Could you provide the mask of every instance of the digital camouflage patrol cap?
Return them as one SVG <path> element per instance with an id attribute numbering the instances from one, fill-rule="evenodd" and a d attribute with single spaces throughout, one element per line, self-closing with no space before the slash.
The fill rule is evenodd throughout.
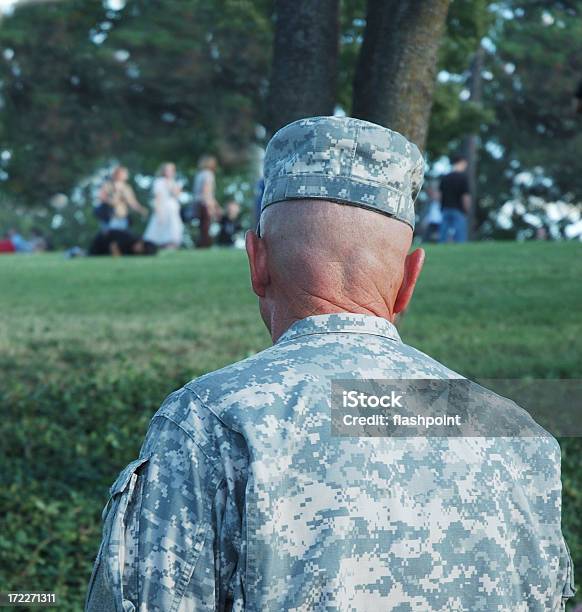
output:
<path id="1" fill-rule="evenodd" d="M 275 202 L 297 199 L 323 199 L 356 206 L 376 211 L 404 222 L 413 228 L 415 220 L 414 203 L 422 185 L 424 172 L 424 160 L 417 146 L 398 133 L 370 122 L 348 117 L 313 117 L 296 121 L 277 131 L 267 146 L 264 163 L 265 186 L 261 204 L 261 212 Z"/>

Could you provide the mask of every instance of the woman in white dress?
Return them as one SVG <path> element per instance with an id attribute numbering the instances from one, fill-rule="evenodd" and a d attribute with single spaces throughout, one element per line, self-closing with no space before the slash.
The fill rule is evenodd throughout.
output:
<path id="1" fill-rule="evenodd" d="M 160 167 L 153 185 L 153 205 L 154 211 L 144 234 L 144 240 L 152 242 L 161 247 L 178 248 L 182 242 L 184 226 L 180 214 L 180 206 L 178 198 L 182 187 L 175 182 L 176 168 L 174 163 L 165 163 Z"/>

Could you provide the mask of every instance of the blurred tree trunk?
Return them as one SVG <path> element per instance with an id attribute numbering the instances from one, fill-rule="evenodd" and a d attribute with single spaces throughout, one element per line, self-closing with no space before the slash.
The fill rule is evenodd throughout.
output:
<path id="1" fill-rule="evenodd" d="M 436 67 L 439 45 L 445 30 L 446 18 L 450 0 L 368 0 L 365 32 L 354 79 L 352 116 L 368 120 L 401 132 L 421 148 L 425 145 L 436 77 Z"/>
<path id="2" fill-rule="evenodd" d="M 472 204 L 468 215 L 469 233 L 469 238 L 474 239 L 476 234 L 477 226 L 477 201 L 478 196 L 477 181 L 477 174 L 479 157 L 478 144 L 479 137 L 477 133 L 467 135 L 462 146 L 464 156 L 466 157 L 468 164 L 467 172 L 470 186 Z M 470 99 L 473 103 L 482 105 L 482 75 L 484 59 L 484 49 L 480 45 L 471 63 L 469 81 Z"/>
<path id="3" fill-rule="evenodd" d="M 336 98 L 337 67 L 339 50 L 339 0 L 275 0 L 275 32 L 273 62 L 269 96 L 267 104 L 268 128 L 273 132 L 288 123 L 302 117 L 333 114 Z"/>

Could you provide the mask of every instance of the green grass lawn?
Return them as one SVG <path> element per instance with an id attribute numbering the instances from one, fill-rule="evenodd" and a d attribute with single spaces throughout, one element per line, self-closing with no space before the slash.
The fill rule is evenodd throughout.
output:
<path id="1" fill-rule="evenodd" d="M 166 395 L 192 378 L 253 353 L 269 345 L 249 284 L 245 254 L 237 251 L 215 251 L 164 253 L 155 258 L 65 260 L 61 255 L 0 256 L 0 401 L 2 412 L 0 436 L 0 589 L 57 591 L 63 610 L 79 610 L 100 536 L 100 514 L 107 490 L 120 468 L 136 456 L 149 420 Z M 459 246 L 432 247 L 413 304 L 399 325 L 402 339 L 471 378 L 582 378 L 582 245 L 570 243 L 482 243 Z M 582 442 L 578 439 L 562 440 L 564 470 L 564 529 L 578 567 L 582 567 Z"/>

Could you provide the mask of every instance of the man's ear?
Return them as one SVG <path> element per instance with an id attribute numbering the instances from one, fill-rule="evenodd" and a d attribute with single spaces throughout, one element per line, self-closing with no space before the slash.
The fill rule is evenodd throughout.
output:
<path id="1" fill-rule="evenodd" d="M 394 314 L 398 314 L 406 309 L 412 297 L 416 283 L 423 266 L 425 258 L 425 253 L 423 249 L 417 249 L 406 256 L 404 267 L 404 272 L 403 279 L 394 304 Z"/>
<path id="2" fill-rule="evenodd" d="M 252 230 L 247 230 L 245 237 L 246 249 L 249 262 L 252 288 L 255 293 L 258 297 L 264 298 L 266 294 L 266 289 L 270 282 L 270 277 L 267 262 L 267 254 L 265 241 L 261 238 Z"/>

